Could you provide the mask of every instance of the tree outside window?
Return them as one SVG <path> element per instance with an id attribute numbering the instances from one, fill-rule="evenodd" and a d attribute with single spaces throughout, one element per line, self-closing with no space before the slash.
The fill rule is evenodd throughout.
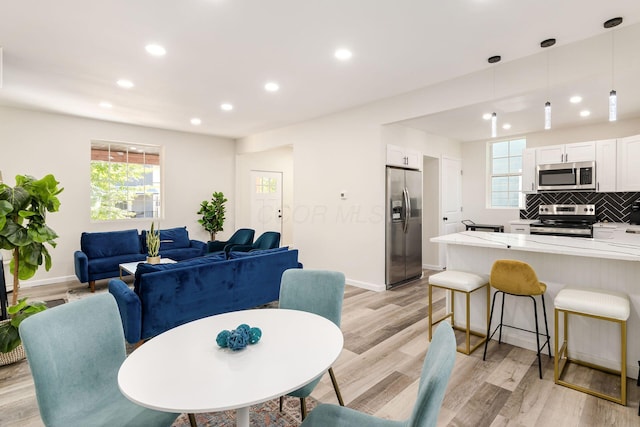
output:
<path id="1" fill-rule="evenodd" d="M 159 218 L 161 202 L 160 157 L 161 147 L 156 146 L 116 143 L 101 141 L 92 141 L 91 146 L 91 219 L 96 221 L 111 220 L 119 220 L 137 218 Z"/>
<path id="2" fill-rule="evenodd" d="M 491 193 L 490 198 L 492 208 L 523 208 L 524 204 L 524 197 L 521 190 L 522 176 L 522 155 L 523 151 L 526 147 L 526 138 L 513 140 L 496 142 L 489 144 L 491 169 L 490 184 Z"/>

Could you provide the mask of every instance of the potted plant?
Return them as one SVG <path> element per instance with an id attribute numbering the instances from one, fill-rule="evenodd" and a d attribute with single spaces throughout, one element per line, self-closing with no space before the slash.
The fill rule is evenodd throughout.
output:
<path id="1" fill-rule="evenodd" d="M 21 339 L 19 335 L 19 326 L 22 321 L 30 316 L 46 309 L 46 304 L 41 301 L 35 301 L 27 302 L 27 298 L 25 297 L 20 299 L 17 303 L 8 307 L 8 313 L 11 318 L 0 322 L 0 365 L 4 365 L 14 363 L 25 358 L 24 348 L 21 344 Z"/>
<path id="2" fill-rule="evenodd" d="M 152 264 L 156 264 L 160 263 L 159 248 L 160 250 L 160 230 L 155 228 L 153 221 L 150 230 L 146 233 L 147 255 L 147 263 Z"/>
<path id="3" fill-rule="evenodd" d="M 222 192 L 213 192 L 211 201 L 203 201 L 197 214 L 202 215 L 202 218 L 197 221 L 211 234 L 211 241 L 215 241 L 215 234 L 220 231 L 223 231 L 223 225 L 225 218 L 225 207 L 224 205 L 227 201 Z"/>
<path id="4" fill-rule="evenodd" d="M 34 276 L 38 268 L 44 263 L 45 269 L 49 271 L 52 264 L 51 257 L 45 243 L 55 247 L 55 239 L 59 236 L 46 223 L 46 213 L 59 211 L 60 202 L 57 195 L 64 190 L 58 187 L 59 182 L 50 174 L 38 180 L 28 175 L 16 175 L 16 185 L 12 187 L 0 182 L 0 249 L 12 250 L 12 259 L 10 265 L 10 269 L 13 275 L 13 290 L 12 305 L 16 305 L 18 301 L 19 280 L 26 280 Z"/>

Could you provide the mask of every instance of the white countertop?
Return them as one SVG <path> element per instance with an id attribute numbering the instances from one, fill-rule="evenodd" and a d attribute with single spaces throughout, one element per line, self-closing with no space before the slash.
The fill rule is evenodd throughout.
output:
<path id="1" fill-rule="evenodd" d="M 602 258 L 629 261 L 640 261 L 640 234 L 625 234 L 613 239 L 598 239 L 571 237 L 539 235 L 530 235 L 476 231 L 466 231 L 432 238 L 430 242 L 448 244 L 507 249 L 519 251 L 538 252 L 576 256 Z"/>

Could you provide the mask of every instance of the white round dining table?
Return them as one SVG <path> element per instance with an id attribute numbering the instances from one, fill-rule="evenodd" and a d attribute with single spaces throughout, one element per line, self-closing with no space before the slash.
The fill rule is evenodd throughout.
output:
<path id="1" fill-rule="evenodd" d="M 118 382 L 121 392 L 130 400 L 142 406 L 156 410 L 189 414 L 222 411 L 233 409 L 237 410 L 237 426 L 249 426 L 249 406 L 287 394 L 310 382 L 321 375 L 336 361 L 343 347 L 343 336 L 339 328 L 326 318 L 304 311 L 281 309 L 253 309 L 222 314 L 196 320 L 169 330 L 153 338 L 132 352 L 123 363 L 118 374 Z M 241 350 L 235 351 L 217 346 L 216 337 L 220 331 L 236 329 L 241 323 L 260 328 L 263 333 L 260 341 Z"/>

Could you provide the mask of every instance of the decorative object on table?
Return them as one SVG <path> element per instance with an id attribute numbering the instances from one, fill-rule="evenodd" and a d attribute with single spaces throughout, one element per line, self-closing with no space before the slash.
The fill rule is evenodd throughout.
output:
<path id="1" fill-rule="evenodd" d="M 211 241 L 215 241 L 215 233 L 223 230 L 223 225 L 225 218 L 225 208 L 224 204 L 228 201 L 222 192 L 213 192 L 211 201 L 202 201 L 200 208 L 197 214 L 203 217 L 197 221 L 211 234 Z"/>
<path id="2" fill-rule="evenodd" d="M 46 212 L 55 212 L 59 210 L 60 202 L 57 195 L 64 190 L 58 187 L 59 182 L 55 178 L 50 174 L 38 180 L 28 175 L 16 175 L 16 185 L 12 187 L 0 182 L 0 249 L 11 250 L 13 255 L 10 265 L 10 269 L 13 276 L 13 288 L 12 305 L 17 305 L 18 299 L 19 281 L 28 279 L 34 276 L 38 268 L 44 263 L 45 268 L 48 272 L 52 266 L 51 257 L 44 243 L 56 246 L 55 240 L 58 236 L 55 231 L 48 227 L 46 223 Z"/>
<path id="3" fill-rule="evenodd" d="M 41 301 L 35 301 L 27 302 L 27 297 L 19 300 L 17 304 L 8 307 L 8 313 L 11 318 L 0 322 L 0 365 L 5 365 L 14 363 L 25 358 L 25 354 L 18 328 L 21 322 L 25 319 L 33 315 L 46 309 L 47 307 L 45 303 Z"/>
<path id="4" fill-rule="evenodd" d="M 262 335 L 260 328 L 250 326 L 246 324 L 241 324 L 235 329 L 230 331 L 228 330 L 224 330 L 219 333 L 216 338 L 216 343 L 223 348 L 228 348 L 234 351 L 244 349 L 249 344 L 256 344 L 260 339 Z"/>
<path id="5" fill-rule="evenodd" d="M 159 249 L 160 251 L 160 229 L 155 229 L 155 223 L 152 221 L 150 230 L 146 234 L 146 241 L 148 254 L 147 257 L 147 263 L 152 264 L 159 264 L 160 262 Z"/>

